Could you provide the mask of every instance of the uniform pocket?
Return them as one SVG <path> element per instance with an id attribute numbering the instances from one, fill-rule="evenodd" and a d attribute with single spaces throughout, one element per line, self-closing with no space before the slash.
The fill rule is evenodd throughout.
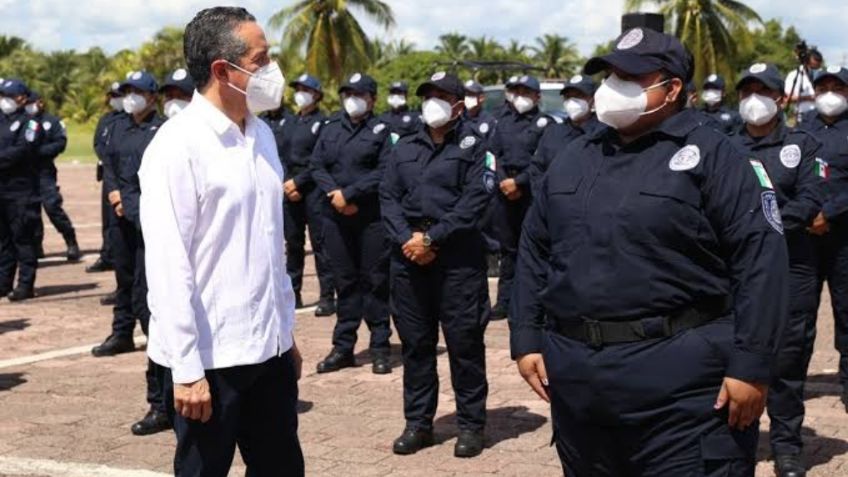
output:
<path id="1" fill-rule="evenodd" d="M 712 434 L 701 436 L 700 446 L 701 456 L 703 463 L 703 477 L 721 477 L 754 474 L 756 441 L 758 436 L 757 422 L 743 432 L 733 431 L 728 428 L 723 428 Z"/>
<path id="2" fill-rule="evenodd" d="M 556 181 L 552 180 L 548 183 L 547 203 L 548 215 L 548 226 L 550 231 L 552 256 L 552 260 L 559 260 L 565 257 L 585 240 L 585 209 L 581 199 L 581 186 L 583 182 L 583 177 L 579 175 L 558 177 Z"/>

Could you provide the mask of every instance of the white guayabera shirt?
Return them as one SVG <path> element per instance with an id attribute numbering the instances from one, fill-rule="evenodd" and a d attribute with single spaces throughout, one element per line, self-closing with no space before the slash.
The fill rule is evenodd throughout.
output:
<path id="1" fill-rule="evenodd" d="M 196 91 L 190 106 L 164 124 L 146 150 L 139 175 L 141 186 L 140 214 L 146 249 L 146 268 L 149 291 L 148 301 L 151 312 L 148 353 L 154 362 L 172 369 L 174 383 L 188 383 L 204 378 L 204 370 L 262 363 L 291 349 L 294 320 L 294 295 L 285 265 L 282 204 L 284 175 L 273 135 L 268 126 L 251 114 L 246 121 L 245 133 L 222 112 Z"/>

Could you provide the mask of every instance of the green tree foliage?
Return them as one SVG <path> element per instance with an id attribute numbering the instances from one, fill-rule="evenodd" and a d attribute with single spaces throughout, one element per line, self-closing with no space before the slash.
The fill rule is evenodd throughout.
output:
<path id="1" fill-rule="evenodd" d="M 802 40 L 794 27 L 784 28 L 779 20 L 773 19 L 764 23 L 763 27 L 753 30 L 750 34 L 750 41 L 745 45 L 739 48 L 738 54 L 731 63 L 735 74 L 756 62 L 764 62 L 776 64 L 782 71 L 787 72 L 798 66 L 798 60 L 794 53 L 794 47 Z"/>
<path id="2" fill-rule="evenodd" d="M 577 50 L 576 45 L 568 40 L 566 37 L 555 34 L 546 34 L 535 39 L 535 46 L 530 48 L 534 53 L 534 60 L 536 64 L 544 69 L 544 75 L 553 78 L 560 78 L 569 76 L 578 70 L 582 65 L 584 61 Z"/>

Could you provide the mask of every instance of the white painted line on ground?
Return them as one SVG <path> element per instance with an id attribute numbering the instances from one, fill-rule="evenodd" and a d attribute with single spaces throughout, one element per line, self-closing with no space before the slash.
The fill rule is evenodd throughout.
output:
<path id="1" fill-rule="evenodd" d="M 35 459 L 12 457 L 0 457 L 0 474 L 13 476 L 20 475 L 34 475 L 54 477 L 168 477 L 172 474 L 168 474 L 146 470 L 123 469 L 94 464 L 63 462 L 45 459 Z"/>

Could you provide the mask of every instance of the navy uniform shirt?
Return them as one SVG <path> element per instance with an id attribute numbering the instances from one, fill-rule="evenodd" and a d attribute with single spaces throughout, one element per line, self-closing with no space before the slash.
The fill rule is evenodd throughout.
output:
<path id="1" fill-rule="evenodd" d="M 35 162 L 31 158 L 36 131 L 38 127 L 37 122 L 30 119 L 22 108 L 10 115 L 2 115 L 5 119 L 0 126 L 0 198 L 9 199 L 35 199 L 38 194 L 38 174 Z"/>
<path id="2" fill-rule="evenodd" d="M 744 123 L 738 112 L 724 106 L 721 106 L 713 111 L 706 108 L 700 110 L 703 115 L 707 118 L 706 124 L 719 130 L 728 135 L 735 133 Z"/>
<path id="3" fill-rule="evenodd" d="M 312 159 L 312 174 L 319 188 L 325 193 L 341 189 L 346 201 L 359 207 L 359 215 L 367 220 L 379 220 L 378 188 L 383 175 L 385 155 L 390 147 L 389 140 L 390 129 L 371 114 L 358 124 L 352 124 L 348 113 L 333 115 L 324 125 L 313 152 Z"/>
<path id="4" fill-rule="evenodd" d="M 313 184 L 310 162 L 312 153 L 325 120 L 325 116 L 317 109 L 307 115 L 291 114 L 287 115 L 283 120 L 277 121 L 278 127 L 272 127 L 277 143 L 278 152 L 285 171 L 286 178 L 294 180 L 296 187 L 303 188 Z"/>
<path id="5" fill-rule="evenodd" d="M 764 167 L 776 193 L 784 228 L 789 231 L 799 231 L 804 232 L 821 210 L 823 194 L 820 180 L 816 172 L 816 159 L 821 153 L 821 143 L 808 133 L 788 128 L 782 120 L 777 127 L 767 136 L 760 138 L 751 138 L 744 125 L 731 138 L 732 142 L 751 154 L 750 160 L 759 161 Z"/>
<path id="6" fill-rule="evenodd" d="M 540 180 L 549 167 L 554 158 L 571 142 L 578 137 L 588 133 L 590 134 L 604 125 L 597 120 L 596 114 L 592 113 L 582 125 L 577 125 L 569 119 L 561 123 L 556 123 L 548 126 L 540 139 L 535 153 L 531 161 L 531 177 L 534 183 Z"/>
<path id="7" fill-rule="evenodd" d="M 378 120 L 388 125 L 390 132 L 396 134 L 396 139 L 417 132 L 422 124 L 420 113 L 410 110 L 407 105 L 396 110 L 390 110 L 378 116 Z"/>
<path id="8" fill-rule="evenodd" d="M 459 121 L 446 136 L 443 144 L 437 145 L 432 141 L 427 127 L 422 126 L 417 133 L 401 138 L 387 155 L 385 175 L 380 190 L 382 216 L 390 239 L 401 246 L 411 239 L 415 224 L 424 220 L 433 221 L 427 231 L 434 243 L 438 245 L 460 234 L 479 230 L 477 225 L 495 187 L 494 164 L 486 162 L 486 151 L 483 138 L 474 132 L 473 126 Z"/>
<path id="9" fill-rule="evenodd" d="M 96 176 L 98 181 L 102 180 L 104 175 L 103 164 L 103 160 L 105 156 L 105 151 L 109 141 L 108 139 L 112 129 L 112 126 L 117 120 L 126 115 L 124 111 L 113 111 L 107 113 L 100 118 L 96 126 L 93 138 L 93 148 L 98 159 Z"/>
<path id="10" fill-rule="evenodd" d="M 47 113 L 40 112 L 40 113 L 30 118 L 38 123 L 37 137 L 33 145 L 33 153 L 39 170 L 55 173 L 56 169 L 54 162 L 57 157 L 65 151 L 68 141 L 65 127 L 63 122 L 57 117 Z"/>
<path id="11" fill-rule="evenodd" d="M 478 135 L 482 136 L 484 139 L 489 137 L 493 132 L 497 124 L 497 120 L 495 115 L 486 111 L 480 110 L 476 117 L 472 117 L 465 112 L 463 116 L 466 126 L 474 129 Z"/>
<path id="12" fill-rule="evenodd" d="M 536 108 L 524 114 L 520 114 L 512 108 L 507 108 L 505 112 L 498 118 L 497 127 L 490 138 L 490 150 L 496 156 L 497 174 L 498 181 L 502 181 L 508 178 L 514 178 L 518 186 L 527 189 L 531 184 L 530 164 L 535 153 L 540 139 L 546 128 L 555 123 L 554 119 Z"/>
<path id="13" fill-rule="evenodd" d="M 844 113 L 831 124 L 827 124 L 818 114 L 811 115 L 799 128 L 809 132 L 815 136 L 823 145 L 821 154 L 817 160 L 817 174 L 825 180 L 825 196 L 822 211 L 826 219 L 831 222 L 843 221 L 848 211 L 848 113 Z"/>
<path id="14" fill-rule="evenodd" d="M 768 382 L 773 358 L 787 312 L 788 257 L 774 191 L 761 185 L 747 157 L 721 133 L 699 124 L 698 111 L 685 110 L 664 121 L 657 129 L 628 144 L 621 144 L 615 131 L 607 127 L 573 141 L 550 166 L 525 220 L 519 247 L 511 326 L 512 355 L 541 352 L 545 316 L 568 320 L 584 318 L 610 321 L 662 315 L 714 297 L 732 297 L 735 320 L 735 337 L 726 375 L 747 381 Z"/>

